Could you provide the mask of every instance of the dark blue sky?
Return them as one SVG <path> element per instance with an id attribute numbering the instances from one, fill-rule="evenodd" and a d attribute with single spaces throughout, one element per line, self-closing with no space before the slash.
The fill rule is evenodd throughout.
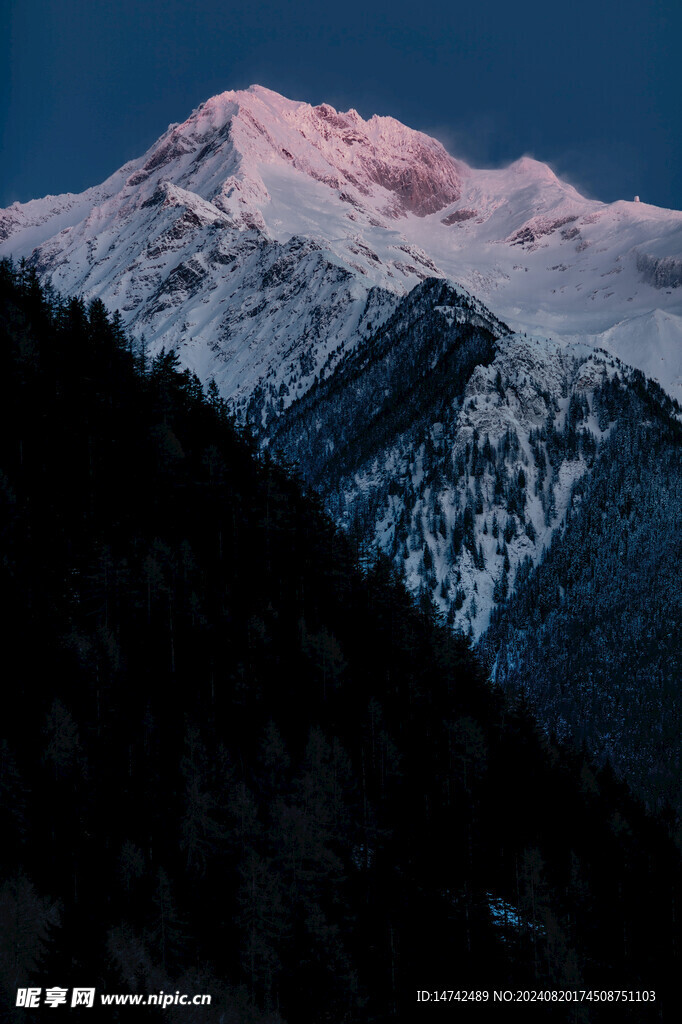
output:
<path id="1" fill-rule="evenodd" d="M 581 0 L 560 6 L 528 0 L 493 0 L 407 3 L 382 0 L 294 0 L 289 4 L 267 0 L 192 0 L 4 0 L 0 5 L 0 59 L 1 119 L 0 206 L 48 193 L 79 190 L 98 182 L 130 158 L 138 155 L 173 121 L 182 121 L 197 104 L 215 93 L 257 82 L 294 98 L 358 109 L 363 116 L 383 112 L 439 136 L 453 153 L 479 165 L 495 166 L 528 153 L 553 165 L 556 170 L 591 195 L 607 200 L 641 195 L 643 201 L 682 208 L 682 58 L 682 4 L 677 0 Z"/>

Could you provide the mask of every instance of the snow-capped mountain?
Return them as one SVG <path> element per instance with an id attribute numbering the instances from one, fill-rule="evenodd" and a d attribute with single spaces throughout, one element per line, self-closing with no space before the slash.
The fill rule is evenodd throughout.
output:
<path id="1" fill-rule="evenodd" d="M 202 104 L 184 123 L 170 126 L 149 151 L 82 195 L 49 196 L 0 212 L 0 253 L 27 257 L 61 291 L 99 297 L 120 311 L 135 334 L 145 336 L 150 352 L 169 345 L 204 379 L 214 376 L 224 395 L 243 408 L 258 387 L 281 409 L 307 390 L 324 365 L 330 371 L 367 328 L 389 317 L 399 298 L 426 277 L 445 277 L 462 284 L 515 330 L 600 345 L 658 379 L 675 394 L 682 391 L 682 214 L 635 202 L 604 203 L 587 199 L 543 165 L 525 156 L 504 170 L 476 170 L 449 155 L 439 142 L 388 117 L 361 118 L 354 109 L 342 114 L 325 104 L 313 107 L 255 86 L 245 91 L 224 93 Z"/>
<path id="2" fill-rule="evenodd" d="M 61 292 L 100 298 L 119 313 L 148 355 L 169 347 L 204 381 L 210 379 L 266 444 L 292 458 L 350 532 L 384 550 L 404 571 L 412 591 L 426 590 L 454 625 L 482 640 L 500 682 L 530 692 L 542 660 L 548 677 L 545 723 L 588 737 L 595 751 L 609 753 L 609 740 L 595 735 L 611 718 L 611 700 L 624 707 L 633 697 L 626 663 L 611 656 L 627 630 L 634 653 L 656 646 L 657 656 L 638 664 L 641 698 L 649 702 L 648 671 L 665 690 L 678 691 L 679 585 L 671 570 L 662 600 L 657 589 L 666 560 L 653 558 L 654 548 L 672 552 L 680 504 L 679 409 L 632 367 L 637 367 L 682 399 L 682 213 L 628 201 L 606 204 L 586 198 L 542 164 L 525 157 L 503 170 L 477 170 L 450 156 L 439 142 L 392 119 L 293 102 L 258 86 L 214 97 L 101 185 L 76 196 L 47 197 L 0 211 L 0 255 L 23 257 Z M 571 678 L 587 693 L 579 714 L 568 715 L 568 664 L 576 647 L 592 650 L 589 667 L 578 664 Z M 651 738 L 680 717 L 675 701 L 659 701 L 651 730 L 637 749 L 651 752 Z M 656 485 L 636 492 L 631 454 Z M 526 626 L 530 607 L 545 638 L 538 652 Z M 592 629 L 583 595 L 602 603 Z M 646 607 L 661 608 L 654 645 Z M 628 586 L 647 600 L 627 599 L 628 619 L 618 610 Z M 562 638 L 565 665 L 551 659 L 556 637 Z M 647 514 L 636 519 L 634 493 Z M 591 680 L 608 696 L 599 704 Z M 628 724 L 623 711 L 619 744 Z"/>
<path id="3" fill-rule="evenodd" d="M 478 635 L 525 561 L 537 562 L 563 517 L 572 489 L 602 438 L 589 397 L 615 363 L 604 351 L 640 368 L 682 395 L 682 214 L 636 202 L 602 203 L 587 199 L 542 164 L 525 157 L 503 170 L 476 170 L 450 156 L 439 142 L 392 119 L 295 102 L 258 86 L 213 97 L 101 185 L 78 196 L 46 197 L 0 213 L 0 251 L 25 257 L 62 292 L 100 298 L 119 311 L 150 353 L 169 346 L 205 381 L 211 377 L 242 417 L 299 462 L 306 477 L 324 490 L 340 519 L 362 524 L 363 533 L 401 561 L 414 590 L 425 583 L 454 621 Z M 472 332 L 487 341 L 462 363 L 459 348 Z M 584 423 L 580 441 L 561 455 L 568 417 L 572 434 Z M 385 418 L 391 403 L 401 407 L 402 417 Z"/>

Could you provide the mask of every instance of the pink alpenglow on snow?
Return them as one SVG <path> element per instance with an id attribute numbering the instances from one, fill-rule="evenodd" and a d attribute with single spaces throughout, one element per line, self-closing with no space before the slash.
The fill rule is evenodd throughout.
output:
<path id="1" fill-rule="evenodd" d="M 586 198 L 545 165 L 525 155 L 502 170 L 476 170 L 448 153 L 440 142 L 385 115 L 363 119 L 356 111 L 292 101 L 258 85 L 247 90 L 221 93 L 200 106 L 182 123 L 171 126 L 148 151 L 87 192 L 35 200 L 0 212 L 0 253 L 28 259 L 61 291 L 102 298 L 111 308 L 118 308 L 134 334 L 145 334 L 150 352 L 169 345 L 204 379 L 213 375 L 224 393 L 239 405 L 264 379 L 277 382 L 284 406 L 324 367 L 331 367 L 368 323 L 389 315 L 394 301 L 427 276 L 445 277 L 465 287 L 515 330 L 604 347 L 630 361 L 682 398 L 682 214 L 635 201 L 608 204 Z M 287 369 L 294 360 L 304 368 L 292 394 Z"/>

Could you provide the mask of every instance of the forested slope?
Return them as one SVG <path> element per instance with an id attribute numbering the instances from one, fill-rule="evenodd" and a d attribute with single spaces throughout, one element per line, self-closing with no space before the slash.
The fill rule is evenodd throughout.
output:
<path id="1" fill-rule="evenodd" d="M 682 501 L 682 433 L 677 408 L 656 385 L 635 371 L 625 382 L 614 376 L 595 392 L 595 407 L 612 428 L 589 473 L 575 484 L 564 529 L 558 532 L 538 569 L 523 576 L 506 607 L 494 612 L 494 624 L 481 644 L 498 682 L 512 692 L 523 691 L 534 703 L 543 722 L 560 737 L 573 736 L 579 744 L 584 738 L 599 759 L 609 759 L 647 802 L 660 808 L 670 805 L 679 820 L 682 797 L 680 746 L 682 647 L 682 588 L 680 584 Z"/>

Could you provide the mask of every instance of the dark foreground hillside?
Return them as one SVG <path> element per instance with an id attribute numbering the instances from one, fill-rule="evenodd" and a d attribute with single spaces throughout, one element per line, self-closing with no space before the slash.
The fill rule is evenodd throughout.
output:
<path id="1" fill-rule="evenodd" d="M 30 276 L 0 264 L 0 585 L 4 695 L 0 737 L 0 995 L 3 1020 L 31 1020 L 37 1012 L 14 1007 L 17 986 L 96 986 L 98 992 L 211 993 L 212 1007 L 166 1009 L 163 1019 L 241 1024 L 340 1024 L 431 1019 L 601 1021 L 677 1020 L 672 984 L 680 965 L 680 862 L 661 825 L 644 815 L 622 786 L 581 756 L 546 744 L 522 708 L 489 691 L 467 649 L 412 603 L 385 563 L 358 570 L 351 551 L 310 498 L 236 434 L 215 394 L 204 398 L 197 380 L 178 372 L 170 354 L 145 365 L 101 305 L 54 301 Z M 490 1007 L 417 1003 L 417 989 L 469 991 L 480 989 L 656 990 L 656 1002 L 606 1006 L 593 1002 Z M 160 1020 L 159 1010 L 99 1009 L 88 1020 Z"/>

